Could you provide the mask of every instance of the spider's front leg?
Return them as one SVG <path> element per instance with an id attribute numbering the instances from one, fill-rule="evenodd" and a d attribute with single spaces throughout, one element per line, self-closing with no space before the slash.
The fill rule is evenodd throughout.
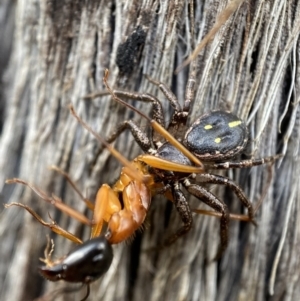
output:
<path id="1" fill-rule="evenodd" d="M 132 120 L 125 120 L 115 128 L 115 130 L 106 138 L 106 142 L 111 143 L 115 141 L 126 129 L 130 130 L 134 139 L 138 144 L 143 151 L 147 153 L 150 153 L 155 152 L 152 148 L 152 143 L 147 134 L 142 131 L 136 123 Z M 100 154 L 106 146 L 102 145 L 99 149 L 96 155 L 94 160 L 91 165 L 91 167 L 95 165 Z M 152 140 L 154 144 L 156 143 Z"/>
<path id="2" fill-rule="evenodd" d="M 229 236 L 228 231 L 228 226 L 230 217 L 229 212 L 227 206 L 223 201 L 219 199 L 213 194 L 203 187 L 199 185 L 190 183 L 190 182 L 186 177 L 183 184 L 189 193 L 193 195 L 201 201 L 218 212 L 222 213 L 220 220 L 220 233 L 221 243 L 218 250 L 217 254 L 215 258 L 216 259 L 220 258 L 226 249 L 228 245 Z"/>
<path id="3" fill-rule="evenodd" d="M 127 100 L 133 100 L 141 102 L 152 103 L 152 109 L 151 118 L 155 120 L 160 125 L 165 128 L 165 124 L 164 115 L 161 102 L 154 96 L 148 93 L 144 93 L 132 92 L 116 90 L 112 90 L 113 94 L 119 97 L 123 98 Z M 112 142 L 122 133 L 124 129 L 122 130 L 118 130 L 119 128 L 123 127 L 125 122 L 119 125 L 117 129 L 107 140 L 108 143 Z M 105 91 L 96 93 L 85 96 L 84 99 L 89 99 L 104 96 L 110 95 L 110 91 Z M 152 138 L 153 142 L 157 147 L 157 143 L 161 142 L 162 138 L 160 134 L 154 131 L 152 134 Z"/>
<path id="4" fill-rule="evenodd" d="M 142 131 L 134 121 L 130 120 L 125 120 L 120 124 L 116 127 L 115 131 L 109 136 L 105 139 L 108 143 L 112 143 L 114 141 L 120 136 L 122 132 L 128 129 L 130 130 L 134 139 L 139 145 L 143 151 L 147 153 L 151 148 L 152 146 L 151 142 L 147 135 Z"/>

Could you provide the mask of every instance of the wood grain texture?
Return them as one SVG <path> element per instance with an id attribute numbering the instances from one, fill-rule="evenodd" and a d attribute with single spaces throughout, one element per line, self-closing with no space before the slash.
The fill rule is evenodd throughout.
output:
<path id="1" fill-rule="evenodd" d="M 256 217 L 258 227 L 234 221 L 230 225 L 230 244 L 225 254 L 219 262 L 212 261 L 219 243 L 218 219 L 195 215 L 193 229 L 169 248 L 148 252 L 143 250 L 158 245 L 181 225 L 176 213 L 163 198 L 155 197 L 143 231 L 130 243 L 114 247 L 114 261 L 108 273 L 100 280 L 93 284 L 89 300 L 149 300 L 153 301 L 168 300 L 219 300 L 296 300 L 300 294 L 299 231 L 299 204 L 300 86 L 300 2 L 295 0 L 249 1 L 242 4 L 197 58 L 196 97 L 190 120 L 212 109 L 230 110 L 248 122 L 251 140 L 246 154 L 257 158 L 284 152 L 283 159 L 273 167 L 263 166 L 245 170 L 230 171 L 228 175 L 240 184 L 252 202 L 256 203 L 263 197 L 263 203 Z M 94 162 L 100 146 L 91 135 L 78 125 L 66 106 L 71 102 L 83 119 L 104 136 L 108 135 L 120 121 L 132 118 L 148 132 L 149 124 L 131 112 L 115 103 L 108 96 L 85 102 L 82 96 L 104 89 L 102 79 L 105 67 L 110 70 L 109 83 L 116 88 L 151 93 L 160 98 L 169 117 L 170 107 L 156 87 L 147 81 L 144 74 L 168 84 L 183 102 L 188 68 L 174 76 L 174 69 L 193 51 L 191 42 L 197 44 L 214 24 L 217 15 L 225 8 L 227 1 L 195 0 L 196 33 L 191 38 L 187 1 L 181 0 L 82 1 L 78 0 L 48 1 L 28 0 L 19 2 L 2 1 L 0 19 L 1 52 L 5 53 L 6 60 L 0 60 L 2 129 L 0 141 L 0 185 L 3 202 L 19 201 L 35 209 L 45 220 L 49 220 L 48 213 L 61 226 L 87 239 L 89 231 L 61 214 L 42 201 L 28 189 L 17 185 L 4 185 L 5 178 L 18 177 L 33 183 L 50 194 L 54 193 L 80 211 L 85 212 L 85 206 L 61 176 L 48 169 L 48 165 L 56 165 L 68 172 L 85 195 L 93 200 L 98 187 L 103 183 L 112 184 L 118 176 L 121 165 L 104 150 Z M 0 228 L 0 300 L 33 300 L 69 284 L 44 282 L 37 272 L 49 232 L 18 207 L 1 211 Z M 146 32 L 145 46 L 139 46 L 132 73 L 120 76 L 116 61 L 117 49 L 139 26 Z M 114 144 L 126 158 L 133 159 L 140 151 L 130 134 L 126 132 Z M 232 193 L 214 185 L 211 190 L 228 203 L 231 212 L 241 213 L 241 206 Z M 55 256 L 59 257 L 70 251 L 72 244 L 52 234 L 55 241 Z M 55 300 L 79 300 L 86 293 L 84 288 L 81 292 L 60 295 Z M 138 108 L 149 115 L 150 109 L 148 104 L 135 103 Z M 191 207 L 200 207 L 199 201 L 191 199 Z M 12 40 L 12 51 L 9 46 Z"/>

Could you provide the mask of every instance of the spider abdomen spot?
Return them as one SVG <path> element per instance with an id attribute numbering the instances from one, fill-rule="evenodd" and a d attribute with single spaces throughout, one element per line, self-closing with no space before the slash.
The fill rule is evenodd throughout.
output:
<path id="1" fill-rule="evenodd" d="M 211 161 L 220 161 L 232 157 L 242 151 L 246 146 L 248 138 L 248 132 L 245 123 L 235 115 L 231 113 L 223 111 L 214 111 L 198 118 L 191 126 L 186 133 L 184 141 L 185 146 L 199 158 L 202 160 Z"/>

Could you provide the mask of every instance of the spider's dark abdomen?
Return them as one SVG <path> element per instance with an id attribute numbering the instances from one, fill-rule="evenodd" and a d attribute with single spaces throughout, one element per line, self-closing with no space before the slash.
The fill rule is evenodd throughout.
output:
<path id="1" fill-rule="evenodd" d="M 237 154 L 243 150 L 247 144 L 248 132 L 244 122 L 236 116 L 230 113 L 222 111 L 213 111 L 213 112 L 203 115 L 194 122 L 186 133 L 184 143 L 189 150 L 202 160 L 211 161 L 221 161 Z"/>

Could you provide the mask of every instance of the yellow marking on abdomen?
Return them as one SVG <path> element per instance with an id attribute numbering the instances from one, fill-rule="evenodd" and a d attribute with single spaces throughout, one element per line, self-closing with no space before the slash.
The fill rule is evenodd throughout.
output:
<path id="1" fill-rule="evenodd" d="M 204 128 L 206 130 L 212 129 L 214 127 L 212 125 L 208 124 L 209 125 L 205 125 Z"/>
<path id="2" fill-rule="evenodd" d="M 219 138 L 217 138 L 213 141 L 215 141 L 215 143 L 220 143 L 221 142 L 221 138 L 217 137 Z"/>
<path id="3" fill-rule="evenodd" d="M 230 128 L 235 127 L 241 124 L 241 121 L 239 120 L 235 121 L 233 121 L 228 123 L 228 125 Z"/>

